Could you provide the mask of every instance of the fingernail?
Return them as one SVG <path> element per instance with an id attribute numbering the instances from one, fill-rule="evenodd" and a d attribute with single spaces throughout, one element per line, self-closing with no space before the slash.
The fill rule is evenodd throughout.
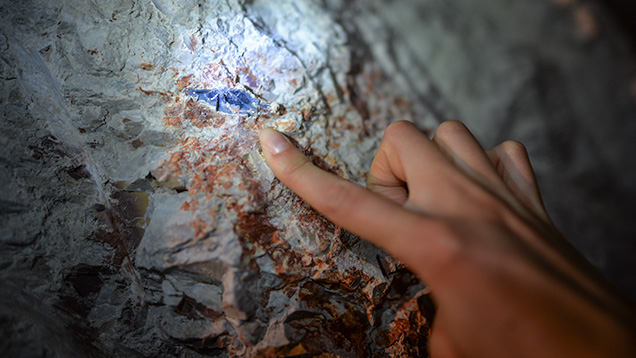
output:
<path id="1" fill-rule="evenodd" d="M 259 136 L 261 141 L 262 145 L 266 147 L 269 152 L 273 154 L 277 154 L 285 150 L 289 146 L 290 142 L 285 136 L 278 132 L 270 128 L 266 128 L 261 131 Z"/>

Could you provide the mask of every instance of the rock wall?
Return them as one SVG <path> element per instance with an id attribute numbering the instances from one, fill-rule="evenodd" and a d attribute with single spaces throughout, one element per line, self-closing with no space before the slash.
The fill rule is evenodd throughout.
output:
<path id="1" fill-rule="evenodd" d="M 4 356 L 322 356 L 327 357 L 426 356 L 425 346 L 434 310 L 426 287 L 389 255 L 325 220 L 281 184 L 266 166 L 258 145 L 258 130 L 269 125 L 288 134 L 320 167 L 362 185 L 386 124 L 404 118 L 429 131 L 446 119 L 464 119 L 487 147 L 510 137 L 527 143 L 557 223 L 609 277 L 629 292 L 625 267 L 634 267 L 626 255 L 636 251 L 628 237 L 636 231 L 628 219 L 635 201 L 634 124 L 635 102 L 629 86 L 634 75 L 633 59 L 622 38 L 593 3 L 498 0 L 479 5 L 471 1 L 291 1 L 25 1 L 0 4 L 0 76 L 2 192 L 0 199 L 0 329 L 6 339 L 0 345 Z"/>

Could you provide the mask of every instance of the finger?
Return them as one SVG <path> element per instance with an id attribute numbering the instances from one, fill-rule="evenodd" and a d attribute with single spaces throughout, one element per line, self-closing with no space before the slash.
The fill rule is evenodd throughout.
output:
<path id="1" fill-rule="evenodd" d="M 406 177 L 404 169 L 400 163 L 391 163 L 394 161 L 388 160 L 387 151 L 390 151 L 390 148 L 386 148 L 389 144 L 390 133 L 396 125 L 400 126 L 399 122 L 395 122 L 399 124 L 391 124 L 385 131 L 383 139 L 373 161 L 367 176 L 366 185 L 367 189 L 383 196 L 401 205 L 402 205 L 408 200 L 408 191 L 406 183 Z M 410 130 L 408 127 L 403 130 Z"/>
<path id="2" fill-rule="evenodd" d="M 430 141 L 426 135 L 420 131 L 412 124 L 406 121 L 401 121 L 390 124 L 386 129 L 381 144 L 372 163 L 367 179 L 367 188 L 388 198 L 400 204 L 404 204 L 408 200 L 409 193 L 406 184 L 435 187 L 432 181 L 440 176 L 427 175 L 435 172 L 439 172 L 448 169 L 448 163 L 444 157 Z"/>
<path id="3" fill-rule="evenodd" d="M 458 357 L 460 356 L 457 351 L 457 344 L 452 340 L 450 335 L 452 331 L 443 326 L 443 322 L 438 319 L 434 319 L 428 346 L 429 356 L 439 358 L 447 358 Z"/>
<path id="4" fill-rule="evenodd" d="M 507 141 L 487 151 L 487 155 L 498 174 L 512 193 L 521 203 L 546 220 L 550 220 L 547 214 L 542 201 L 536 179 L 525 146 L 519 142 L 513 141 Z"/>
<path id="5" fill-rule="evenodd" d="M 433 141 L 443 153 L 444 152 L 453 163 L 467 174 L 482 183 L 490 183 L 490 187 L 504 187 L 502 179 L 499 176 L 484 150 L 466 126 L 458 121 L 446 121 L 439 126 L 434 135 Z"/>
<path id="6" fill-rule="evenodd" d="M 371 191 L 379 194 L 401 205 L 402 205 L 408 200 L 408 190 L 405 182 L 401 177 L 405 179 L 402 168 L 399 168 L 400 172 L 400 177 L 398 177 L 393 171 L 384 151 L 380 150 L 376 155 L 373 161 L 367 177 L 366 184 L 367 189 Z"/>
<path id="7" fill-rule="evenodd" d="M 408 243 L 414 239 L 414 229 L 421 228 L 426 219 L 404 209 L 395 203 L 352 183 L 324 171 L 315 166 L 281 134 L 266 127 L 260 135 L 264 156 L 273 172 L 283 183 L 331 221 L 385 249 L 398 258 L 404 259 L 413 255 L 405 255 L 406 251 L 412 250 L 413 245 Z"/>

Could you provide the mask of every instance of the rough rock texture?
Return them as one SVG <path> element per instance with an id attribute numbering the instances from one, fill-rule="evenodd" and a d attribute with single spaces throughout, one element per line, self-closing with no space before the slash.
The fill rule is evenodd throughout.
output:
<path id="1" fill-rule="evenodd" d="M 321 168 L 362 184 L 385 125 L 404 118 L 427 130 L 448 119 L 464 119 L 487 147 L 511 137 L 527 143 L 557 223 L 582 251 L 625 291 L 636 293 L 626 269 L 633 269 L 635 227 L 630 223 L 636 190 L 635 140 L 634 63 L 624 41 L 593 3 L 574 5 L 568 2 L 516 1 L 316 1 L 36 1 L 27 0 L 0 4 L 1 150 L 0 245 L 0 351 L 5 356 L 322 356 L 326 357 L 423 356 L 433 311 L 427 289 L 390 256 L 326 221 L 277 181 L 265 163 L 257 143 L 258 130 L 270 125 L 288 134 Z"/>

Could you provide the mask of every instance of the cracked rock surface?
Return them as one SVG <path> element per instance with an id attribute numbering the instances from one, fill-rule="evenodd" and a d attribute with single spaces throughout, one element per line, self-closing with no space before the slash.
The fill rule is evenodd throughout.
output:
<path id="1" fill-rule="evenodd" d="M 426 343 L 434 310 L 426 287 L 389 255 L 325 220 L 275 179 L 258 148 L 258 131 L 267 125 L 286 133 L 319 167 L 362 185 L 386 124 L 406 118 L 425 131 L 448 119 L 463 119 L 486 147 L 510 138 L 527 144 L 554 219 L 576 246 L 626 292 L 636 294 L 626 270 L 634 270 L 634 226 L 630 221 L 636 199 L 636 147 L 634 61 L 624 39 L 593 1 L 584 8 L 541 1 L 492 1 L 486 4 L 465 0 L 387 1 L 304 0 L 262 1 L 47 1 L 0 2 L 0 110 L 0 179 L 0 327 L 2 356 L 89 356 L 268 357 L 301 356 L 344 357 L 426 357 Z"/>

